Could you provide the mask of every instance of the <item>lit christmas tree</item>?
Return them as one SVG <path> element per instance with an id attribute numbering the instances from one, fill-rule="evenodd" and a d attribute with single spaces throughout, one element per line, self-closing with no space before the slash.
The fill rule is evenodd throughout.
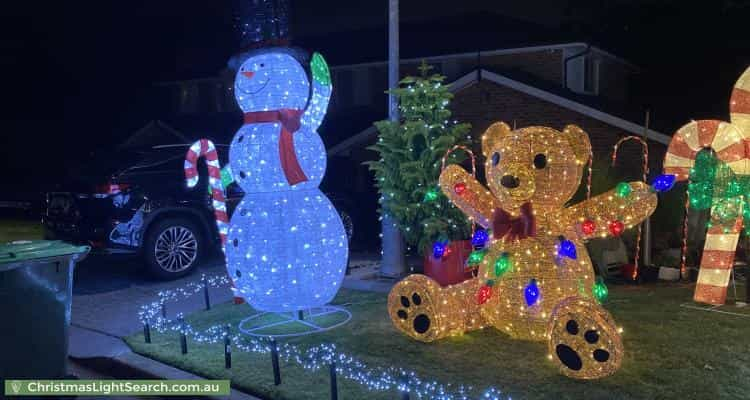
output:
<path id="1" fill-rule="evenodd" d="M 368 148 L 379 153 L 379 159 L 367 163 L 376 176 L 376 184 L 380 194 L 381 214 L 388 213 L 397 221 L 408 245 L 421 253 L 431 251 L 433 242 L 439 240 L 466 239 L 470 233 L 470 224 L 464 215 L 448 201 L 438 188 L 438 180 L 441 170 L 441 160 L 448 150 L 457 145 L 469 145 L 469 124 L 460 124 L 450 120 L 451 114 L 448 106 L 453 95 L 443 83 L 445 77 L 438 74 L 427 74 L 431 68 L 423 62 L 420 68 L 421 76 L 404 78 L 393 92 L 399 101 L 401 120 L 397 122 L 386 120 L 375 123 L 379 133 L 378 143 Z M 460 152 L 453 152 L 447 159 L 452 162 L 462 162 L 466 157 Z"/>

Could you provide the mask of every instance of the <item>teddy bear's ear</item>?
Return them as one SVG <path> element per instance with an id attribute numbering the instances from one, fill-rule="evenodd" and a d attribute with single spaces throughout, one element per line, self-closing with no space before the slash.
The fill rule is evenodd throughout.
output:
<path id="1" fill-rule="evenodd" d="M 495 122 L 487 128 L 482 137 L 482 152 L 485 157 L 489 157 L 489 154 L 498 142 L 503 138 L 511 133 L 511 129 L 506 123 L 502 122 Z"/>
<path id="2" fill-rule="evenodd" d="M 563 135 L 566 137 L 575 154 L 577 161 L 582 164 L 587 162 L 591 154 L 591 146 L 588 134 L 581 128 L 576 125 L 566 125 L 563 131 Z"/>

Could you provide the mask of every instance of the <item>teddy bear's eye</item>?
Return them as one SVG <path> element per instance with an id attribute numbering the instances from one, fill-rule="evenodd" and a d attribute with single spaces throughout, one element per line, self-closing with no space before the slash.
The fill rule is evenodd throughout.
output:
<path id="1" fill-rule="evenodd" d="M 498 152 L 494 152 L 491 159 L 492 162 L 492 166 L 496 166 L 498 164 L 500 160 L 500 156 Z"/>
<path id="2" fill-rule="evenodd" d="M 541 169 L 545 168 L 547 164 L 547 160 L 546 155 L 540 153 L 535 156 L 533 161 L 535 169 Z"/>

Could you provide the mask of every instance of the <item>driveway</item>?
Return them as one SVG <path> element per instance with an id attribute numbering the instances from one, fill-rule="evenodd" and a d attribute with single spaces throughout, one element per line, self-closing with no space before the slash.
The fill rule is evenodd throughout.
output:
<path id="1" fill-rule="evenodd" d="M 156 300 L 160 291 L 185 286 L 188 282 L 199 282 L 203 273 L 209 276 L 226 273 L 222 260 L 218 255 L 203 261 L 192 275 L 173 281 L 161 281 L 151 278 L 139 258 L 92 255 L 77 265 L 74 275 L 70 344 L 70 355 L 78 358 L 101 357 L 111 357 L 121 354 L 128 349 L 120 339 L 143 329 L 137 317 L 139 309 L 142 305 Z M 179 312 L 187 313 L 204 308 L 203 296 L 193 296 L 192 298 L 167 305 L 168 316 L 173 316 Z M 228 287 L 210 289 L 211 304 L 216 304 L 230 300 L 233 295 Z"/>
<path id="2" fill-rule="evenodd" d="M 92 255 L 76 266 L 74 276 L 69 355 L 77 358 L 116 357 L 130 350 L 121 339 L 143 329 L 138 317 L 140 307 L 157 299 L 160 291 L 183 287 L 190 282 L 199 282 L 203 274 L 210 276 L 225 274 L 224 261 L 219 254 L 203 261 L 194 273 L 175 281 L 157 281 L 148 274 L 140 258 L 117 256 L 100 256 Z M 350 260 L 352 274 L 344 280 L 343 287 L 355 289 L 388 292 L 393 280 L 381 281 L 375 279 L 375 269 L 379 263 L 374 255 L 352 254 Z M 203 296 L 198 295 L 173 303 L 167 303 L 167 316 L 171 318 L 178 313 L 186 314 L 205 308 Z M 229 286 L 209 289 L 211 304 L 217 304 L 231 300 L 232 294 Z M 248 315 L 252 312 L 249 306 L 243 305 L 248 308 Z"/>

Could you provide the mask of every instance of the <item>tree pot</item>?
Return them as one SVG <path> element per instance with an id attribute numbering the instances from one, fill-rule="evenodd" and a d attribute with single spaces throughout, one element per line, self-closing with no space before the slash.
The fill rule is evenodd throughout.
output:
<path id="1" fill-rule="evenodd" d="M 465 281 L 473 276 L 471 270 L 466 269 L 466 262 L 473 249 L 470 240 L 461 240 L 459 241 L 451 241 L 447 247 L 446 255 L 439 259 L 434 257 L 431 249 L 426 249 L 424 253 L 424 274 L 437 281 L 440 285 L 445 286 L 456 284 Z"/>

